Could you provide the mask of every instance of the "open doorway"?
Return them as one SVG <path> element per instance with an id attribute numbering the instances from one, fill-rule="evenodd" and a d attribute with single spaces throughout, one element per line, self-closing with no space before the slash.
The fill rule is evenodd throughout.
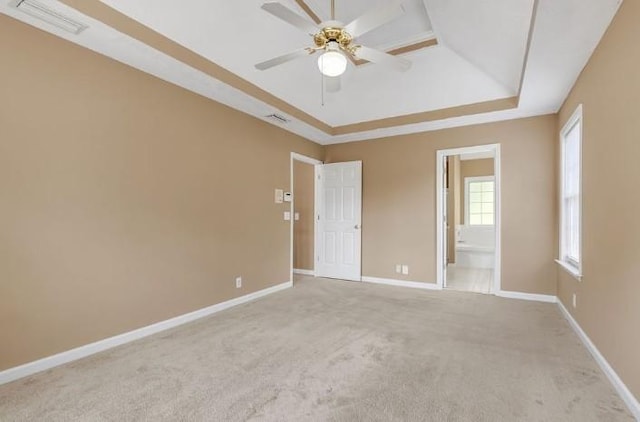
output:
<path id="1" fill-rule="evenodd" d="M 291 278 L 292 282 L 302 277 L 315 275 L 315 241 L 316 189 L 316 166 L 321 165 L 321 161 L 295 153 L 291 153 L 291 190 L 292 194 L 291 211 Z"/>
<path id="2" fill-rule="evenodd" d="M 500 181 L 499 177 L 500 161 L 498 144 L 484 146 L 438 151 L 438 285 L 444 288 L 486 294 L 494 294 L 500 291 L 500 210 L 499 203 Z"/>

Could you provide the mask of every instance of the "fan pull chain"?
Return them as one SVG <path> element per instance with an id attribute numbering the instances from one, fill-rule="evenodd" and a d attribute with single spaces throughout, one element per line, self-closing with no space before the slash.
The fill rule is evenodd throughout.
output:
<path id="1" fill-rule="evenodd" d="M 334 20 L 335 20 L 335 0 L 331 0 L 331 19 Z"/>

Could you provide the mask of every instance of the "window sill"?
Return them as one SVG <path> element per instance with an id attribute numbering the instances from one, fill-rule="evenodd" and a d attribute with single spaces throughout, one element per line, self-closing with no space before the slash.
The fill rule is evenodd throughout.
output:
<path id="1" fill-rule="evenodd" d="M 578 281 L 582 281 L 583 276 L 577 268 L 571 265 L 566 262 L 556 259 L 555 262 L 568 273 L 574 278 Z"/>

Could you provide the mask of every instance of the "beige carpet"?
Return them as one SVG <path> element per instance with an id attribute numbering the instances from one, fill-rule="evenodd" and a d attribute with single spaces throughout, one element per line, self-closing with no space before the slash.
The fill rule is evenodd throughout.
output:
<path id="1" fill-rule="evenodd" d="M 0 420 L 5 421 L 450 421 L 633 421 L 607 380 L 554 305 L 528 302 L 451 291 L 437 292 L 337 281 L 305 279 L 290 289 L 176 329 L 0 387 Z"/>

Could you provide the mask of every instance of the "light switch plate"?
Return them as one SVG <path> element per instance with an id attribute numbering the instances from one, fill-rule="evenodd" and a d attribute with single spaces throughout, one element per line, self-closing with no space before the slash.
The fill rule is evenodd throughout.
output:
<path id="1" fill-rule="evenodd" d="M 291 219 L 291 215 L 290 211 L 285 211 L 284 214 L 284 220 L 286 221 L 290 221 Z"/>
<path id="2" fill-rule="evenodd" d="M 281 189 L 275 189 L 275 203 L 279 203 L 277 204 L 283 203 L 284 191 Z"/>
<path id="3" fill-rule="evenodd" d="M 409 266 L 407 265 L 402 265 L 402 274 L 404 275 L 408 275 L 409 273 Z"/>
<path id="4" fill-rule="evenodd" d="M 402 265 L 400 264 L 396 264 L 395 267 L 395 272 L 399 274 L 402 272 Z"/>
<path id="5" fill-rule="evenodd" d="M 300 215 L 297 211 L 295 214 L 294 212 L 294 220 L 297 221 L 300 219 Z"/>

